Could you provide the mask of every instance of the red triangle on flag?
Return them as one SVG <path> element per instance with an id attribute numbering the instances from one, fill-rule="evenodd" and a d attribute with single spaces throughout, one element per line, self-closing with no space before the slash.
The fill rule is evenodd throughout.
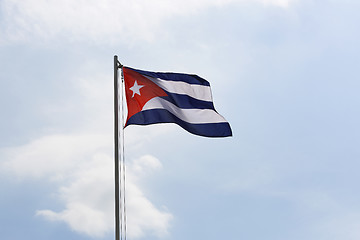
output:
<path id="1" fill-rule="evenodd" d="M 125 91 L 127 103 L 128 115 L 127 120 L 135 114 L 141 111 L 144 105 L 151 99 L 155 97 L 167 96 L 164 90 L 157 85 L 149 79 L 137 72 L 125 67 L 123 67 L 124 80 L 125 84 Z"/>

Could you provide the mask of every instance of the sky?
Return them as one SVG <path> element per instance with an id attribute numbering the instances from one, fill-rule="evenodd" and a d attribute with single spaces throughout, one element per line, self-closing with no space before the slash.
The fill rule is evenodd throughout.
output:
<path id="1" fill-rule="evenodd" d="M 113 55 L 126 66 L 149 71 L 166 71 L 196 74 L 210 81 L 215 107 L 229 122 L 234 136 L 229 138 L 206 138 L 193 135 L 174 124 L 126 127 L 125 132 L 127 235 L 129 240 L 181 239 L 274 240 L 358 240 L 360 236 L 360 193 L 359 189 L 360 147 L 360 84 L 358 73 L 360 66 L 360 33 L 358 29 L 360 2 L 355 0 L 136 0 L 131 1 L 119 0 L 1 0 L 0 5 L 0 211 L 0 239 L 114 240 Z"/>

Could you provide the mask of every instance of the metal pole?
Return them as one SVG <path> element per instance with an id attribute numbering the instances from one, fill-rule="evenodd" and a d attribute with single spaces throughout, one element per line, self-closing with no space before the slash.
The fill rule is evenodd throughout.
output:
<path id="1" fill-rule="evenodd" d="M 116 231 L 115 236 L 116 236 L 116 240 L 120 240 L 120 231 L 119 227 L 120 223 L 120 211 L 119 190 L 119 130 L 118 128 L 119 116 L 118 89 L 118 58 L 115 54 L 114 59 L 114 141 L 115 147 L 114 145 L 115 151 L 115 227 Z"/>

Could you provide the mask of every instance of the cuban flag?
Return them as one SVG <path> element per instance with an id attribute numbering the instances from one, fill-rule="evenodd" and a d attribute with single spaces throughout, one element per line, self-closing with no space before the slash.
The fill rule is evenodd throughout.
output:
<path id="1" fill-rule="evenodd" d="M 198 135 L 208 137 L 225 137 L 232 136 L 232 132 L 229 123 L 215 110 L 214 106 L 209 82 L 196 75 L 192 75 L 179 73 L 170 73 L 152 72 L 135 69 L 123 66 L 123 71 L 127 104 L 128 114 L 125 126 L 134 125 L 145 125 L 161 123 L 174 123 L 180 126 L 189 132 Z"/>

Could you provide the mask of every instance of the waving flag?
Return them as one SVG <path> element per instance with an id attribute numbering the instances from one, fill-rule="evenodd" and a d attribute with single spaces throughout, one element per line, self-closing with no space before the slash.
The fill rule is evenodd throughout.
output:
<path id="1" fill-rule="evenodd" d="M 146 125 L 160 123 L 175 123 L 191 133 L 202 136 L 209 137 L 223 137 L 232 136 L 232 132 L 229 123 L 219 114 L 216 111 L 213 104 L 210 83 L 196 75 L 183 74 L 179 73 L 166 73 L 152 72 L 123 67 L 128 114 L 125 126 L 132 125 Z"/>

